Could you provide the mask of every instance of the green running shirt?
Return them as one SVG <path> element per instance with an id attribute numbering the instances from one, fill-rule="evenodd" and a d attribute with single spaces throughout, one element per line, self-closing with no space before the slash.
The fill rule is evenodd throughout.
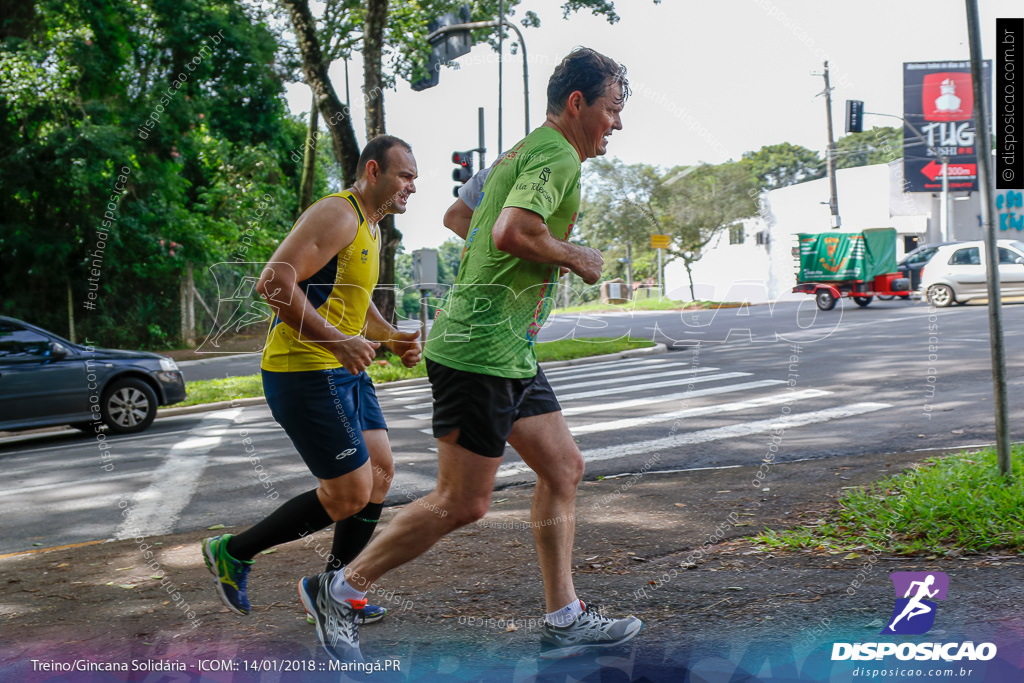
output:
<path id="1" fill-rule="evenodd" d="M 516 207 L 530 210 L 542 216 L 554 239 L 567 240 L 576 220 L 580 202 L 581 161 L 574 147 L 557 131 L 547 126 L 533 131 L 495 163 L 485 183 L 481 200 L 474 212 L 456 281 L 447 294 L 431 330 L 424 352 L 427 359 L 459 370 L 508 378 L 527 378 L 536 375 L 537 365 L 533 345 L 552 308 L 559 271 L 558 266 L 522 260 L 498 249 L 493 242 L 491 231 L 503 207 Z"/>

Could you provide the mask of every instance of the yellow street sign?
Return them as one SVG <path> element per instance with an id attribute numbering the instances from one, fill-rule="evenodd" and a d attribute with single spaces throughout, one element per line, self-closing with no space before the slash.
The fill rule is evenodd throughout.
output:
<path id="1" fill-rule="evenodd" d="M 664 249 L 668 249 L 671 241 L 670 235 L 651 235 L 651 248 Z"/>

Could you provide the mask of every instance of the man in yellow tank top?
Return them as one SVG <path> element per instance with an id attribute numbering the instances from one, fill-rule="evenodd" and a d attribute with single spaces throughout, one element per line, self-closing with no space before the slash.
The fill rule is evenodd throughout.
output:
<path id="1" fill-rule="evenodd" d="M 380 238 L 377 222 L 386 214 L 404 213 L 409 196 L 416 191 L 417 165 L 408 143 L 384 134 L 368 142 L 359 159 L 355 185 L 344 191 L 321 199 L 302 213 L 265 268 L 256 287 L 276 311 L 261 362 L 267 404 L 320 485 L 286 502 L 257 525 L 237 535 L 227 534 L 202 541 L 204 561 L 217 578 L 218 593 L 230 610 L 243 615 L 251 611 L 245 584 L 255 555 L 267 548 L 303 537 L 335 523 L 335 535 L 326 571 L 333 572 L 348 563 L 366 545 L 377 523 L 394 469 L 384 418 L 366 370 L 382 342 L 410 368 L 421 360 L 420 332 L 402 333 L 382 317 L 370 298 L 378 279 Z M 364 621 L 379 620 L 386 610 L 363 602 L 355 607 L 363 610 Z M 315 599 L 305 605 L 310 615 L 320 618 Z M 327 588 L 314 598 L 327 599 Z"/>

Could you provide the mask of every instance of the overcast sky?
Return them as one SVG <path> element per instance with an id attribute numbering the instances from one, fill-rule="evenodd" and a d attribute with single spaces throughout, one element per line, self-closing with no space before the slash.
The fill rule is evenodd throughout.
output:
<path id="1" fill-rule="evenodd" d="M 789 141 L 823 153 L 827 140 L 823 85 L 822 61 L 830 60 L 835 137 L 842 137 L 845 99 L 864 100 L 867 112 L 902 114 L 902 63 L 914 61 L 963 60 L 970 58 L 964 0 L 861 0 L 855 3 L 817 0 L 721 0 L 712 4 L 665 0 L 658 6 L 647 0 L 619 0 L 615 6 L 622 19 L 614 25 L 585 13 L 562 20 L 559 0 L 527 0 L 512 19 L 517 21 L 528 8 L 541 18 L 540 28 L 523 29 L 528 55 L 531 130 L 544 122 L 547 80 L 558 61 L 576 45 L 592 47 L 626 65 L 633 94 L 622 113 L 623 129 L 611 137 L 607 156 L 666 167 L 704 162 L 719 163 L 767 145 Z M 410 199 L 408 212 L 396 220 L 407 250 L 437 246 L 452 234 L 440 222 L 452 200 L 451 151 L 477 147 L 477 107 L 484 107 L 488 164 L 497 154 L 498 54 L 482 44 L 458 60 L 460 69 L 442 69 L 438 87 L 414 93 L 404 81 L 385 95 L 387 131 L 411 143 L 419 166 L 418 192 Z M 503 146 L 508 148 L 524 135 L 522 57 L 509 55 L 506 44 L 503 98 Z M 994 57 L 995 18 L 1024 16 L 1021 0 L 980 0 L 984 58 Z M 357 138 L 365 141 L 361 95 L 362 64 L 358 57 L 348 64 Z M 305 84 L 290 84 L 287 95 L 293 113 L 308 112 L 310 93 Z M 330 72 L 337 91 L 344 98 L 344 67 L 339 61 Z M 898 120 L 867 116 L 864 125 L 901 125 Z"/>

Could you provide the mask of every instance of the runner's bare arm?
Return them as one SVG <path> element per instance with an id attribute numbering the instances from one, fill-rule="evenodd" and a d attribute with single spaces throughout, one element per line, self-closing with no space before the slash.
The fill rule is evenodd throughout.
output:
<path id="1" fill-rule="evenodd" d="M 443 220 L 443 224 L 464 240 L 468 235 L 473 214 L 473 209 L 468 206 L 461 198 L 457 198 L 447 211 Z"/>
<path id="2" fill-rule="evenodd" d="M 373 302 L 371 301 L 367 311 L 364 334 L 369 339 L 384 343 L 395 355 L 399 356 L 405 366 L 410 368 L 418 364 L 421 358 L 422 348 L 418 339 L 420 331 L 402 332 L 385 320 Z"/>
<path id="3" fill-rule="evenodd" d="M 529 261 L 554 264 L 576 273 L 588 284 L 595 284 L 600 277 L 604 264 L 602 255 L 598 250 L 555 239 L 539 214 L 529 210 L 516 207 L 507 207 L 502 210 L 492 229 L 492 238 L 497 248 L 516 257 Z"/>
<path id="4" fill-rule="evenodd" d="M 310 337 L 337 357 L 344 367 L 356 374 L 372 362 L 377 346 L 358 336 L 350 337 L 329 325 L 311 304 L 299 286 L 300 282 L 312 276 L 355 239 L 358 228 L 358 218 L 345 199 L 331 197 L 316 203 L 300 217 L 296 225 L 279 246 L 264 269 L 257 284 L 257 289 L 283 322 L 298 331 L 315 330 L 315 335 Z"/>

